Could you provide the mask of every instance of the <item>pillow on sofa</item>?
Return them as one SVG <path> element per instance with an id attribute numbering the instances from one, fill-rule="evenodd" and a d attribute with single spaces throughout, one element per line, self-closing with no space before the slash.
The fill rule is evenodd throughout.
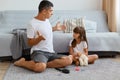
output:
<path id="1" fill-rule="evenodd" d="M 63 23 L 66 27 L 66 30 L 63 32 L 68 33 L 72 33 L 74 28 L 77 26 L 84 26 L 84 18 L 75 18 L 73 19 L 67 19 L 63 21 Z"/>
<path id="2" fill-rule="evenodd" d="M 85 20 L 84 22 L 85 26 L 84 26 L 87 33 L 95 33 L 97 30 L 97 23 L 94 21 L 89 20 Z"/>
<path id="3" fill-rule="evenodd" d="M 74 28 L 77 26 L 83 26 L 85 29 L 87 33 L 95 33 L 97 30 L 97 23 L 94 21 L 89 20 L 85 20 L 84 17 L 83 18 L 79 18 L 69 19 L 64 20 L 63 24 L 66 26 L 66 30 L 63 32 L 68 33 L 72 33 Z"/>

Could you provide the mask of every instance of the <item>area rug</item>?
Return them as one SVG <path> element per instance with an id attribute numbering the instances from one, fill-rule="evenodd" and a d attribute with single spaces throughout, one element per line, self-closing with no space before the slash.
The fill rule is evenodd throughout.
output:
<path id="1" fill-rule="evenodd" d="M 67 67 L 66 68 L 70 70 L 70 73 L 68 74 L 61 73 L 61 72 L 56 70 L 53 68 L 47 68 L 44 72 L 40 73 L 36 73 L 20 67 L 17 67 L 12 64 L 10 66 L 5 75 L 3 80 L 120 80 L 120 62 L 117 62 L 111 59 L 99 59 L 93 64 L 91 64 L 87 66 L 80 67 L 80 70 L 78 71 L 75 70 L 75 67 L 77 66 L 71 65 Z"/>

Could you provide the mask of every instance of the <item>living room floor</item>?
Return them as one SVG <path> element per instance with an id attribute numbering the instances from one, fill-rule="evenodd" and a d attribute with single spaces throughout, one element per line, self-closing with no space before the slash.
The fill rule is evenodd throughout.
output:
<path id="1" fill-rule="evenodd" d="M 4 61 L 6 62 L 0 62 L 0 80 L 3 80 L 3 75 L 4 77 L 5 73 L 7 70 L 10 64 L 10 62 L 6 61 L 8 62 Z"/>
<path id="2" fill-rule="evenodd" d="M 9 61 L 3 61 L 5 62 L 0 62 L 0 80 L 3 80 L 3 76 L 4 76 L 11 62 Z M 111 58 L 115 61 L 120 62 L 120 54 L 118 55 L 114 58 Z"/>

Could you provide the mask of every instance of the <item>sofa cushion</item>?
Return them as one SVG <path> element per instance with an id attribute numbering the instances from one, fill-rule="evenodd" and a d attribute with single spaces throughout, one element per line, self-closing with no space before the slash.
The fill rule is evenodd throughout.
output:
<path id="1" fill-rule="evenodd" d="M 85 16 L 85 19 L 89 20 L 96 21 L 97 25 L 97 32 L 107 32 L 109 31 L 108 26 L 106 22 L 107 22 L 106 13 L 103 11 L 80 11 L 64 10 L 57 10 L 53 12 L 55 13 L 54 14 L 50 19 L 50 23 L 51 21 L 52 26 L 56 26 L 54 25 L 59 21 L 62 23 L 65 19 L 74 18 L 80 18 L 84 16 Z M 8 28 L 14 27 L 19 28 L 17 27 L 21 28 L 19 27 L 25 27 L 32 18 L 36 15 L 37 15 L 37 11 L 33 10 L 18 10 L 20 11 L 14 10 L 9 10 L 11 11 L 7 10 L 9 11 L 4 11 L 0 12 L 0 23 L 9 25 L 10 27 Z M 6 27 L 8 27 L 7 25 Z"/>
<path id="2" fill-rule="evenodd" d="M 68 52 L 69 48 L 69 43 L 71 39 L 72 41 L 72 33 L 59 33 L 53 32 L 53 44 L 55 52 L 60 53 L 64 53 Z"/>
<path id="3" fill-rule="evenodd" d="M 1 33 L 0 34 L 0 56 L 11 56 L 12 55 L 11 52 L 10 47 L 13 36 L 13 34 Z"/>

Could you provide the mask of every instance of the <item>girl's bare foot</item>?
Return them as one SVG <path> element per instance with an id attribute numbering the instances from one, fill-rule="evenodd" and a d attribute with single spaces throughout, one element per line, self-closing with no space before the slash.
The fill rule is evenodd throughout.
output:
<path id="1" fill-rule="evenodd" d="M 14 65 L 17 66 L 22 66 L 22 65 L 25 60 L 25 58 L 21 58 L 20 60 L 14 62 Z"/>
<path id="2" fill-rule="evenodd" d="M 94 64 L 94 60 L 93 62 L 89 62 L 89 64 Z"/>

